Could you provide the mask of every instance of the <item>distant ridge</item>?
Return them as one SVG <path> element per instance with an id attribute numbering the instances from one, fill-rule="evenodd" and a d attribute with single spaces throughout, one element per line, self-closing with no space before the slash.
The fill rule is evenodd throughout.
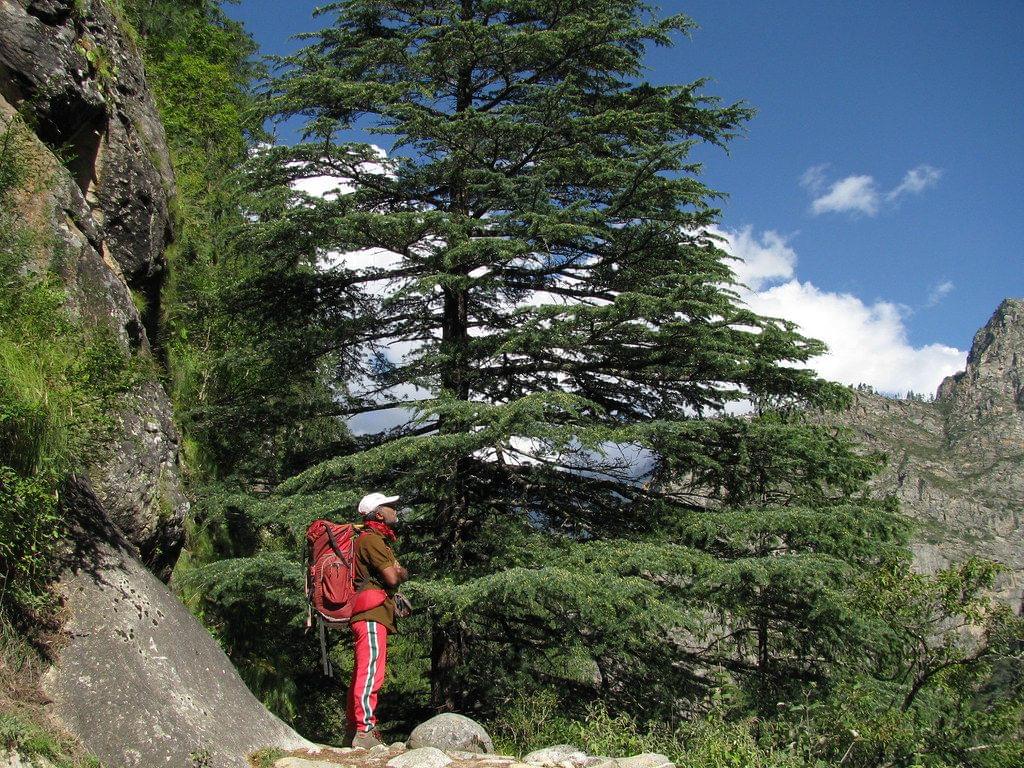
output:
<path id="1" fill-rule="evenodd" d="M 975 334 L 965 370 L 943 380 L 933 402 L 891 399 L 871 393 L 857 392 L 851 408 L 833 420 L 852 429 L 858 443 L 889 455 L 888 465 L 874 483 L 878 495 L 895 493 L 904 513 L 921 523 L 913 544 L 917 566 L 927 572 L 975 555 L 1001 561 L 1010 570 L 998 580 L 997 594 L 1020 614 L 1024 608 L 1024 299 L 1010 298 L 1003 300 L 987 323 Z"/>

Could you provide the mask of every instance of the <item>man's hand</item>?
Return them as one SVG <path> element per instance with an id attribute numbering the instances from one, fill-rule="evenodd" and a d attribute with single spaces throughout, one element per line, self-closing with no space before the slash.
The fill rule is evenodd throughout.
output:
<path id="1" fill-rule="evenodd" d="M 383 569 L 380 573 L 382 581 L 388 588 L 395 589 L 401 584 L 408 580 L 408 572 L 404 567 L 397 563 L 393 565 Z"/>

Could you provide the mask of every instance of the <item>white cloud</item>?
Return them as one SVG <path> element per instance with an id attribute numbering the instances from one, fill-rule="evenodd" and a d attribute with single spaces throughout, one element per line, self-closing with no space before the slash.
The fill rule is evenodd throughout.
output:
<path id="1" fill-rule="evenodd" d="M 811 208 L 815 215 L 827 212 L 848 212 L 874 216 L 878 212 L 880 196 L 873 177 L 865 175 L 856 175 L 847 177 L 833 183 L 826 193 L 813 200 Z"/>
<path id="2" fill-rule="evenodd" d="M 887 192 L 881 192 L 874 177 L 870 175 L 851 175 L 828 184 L 826 177 L 827 164 L 819 164 L 808 168 L 800 178 L 800 185 L 816 195 L 811 204 L 811 212 L 815 215 L 832 212 L 858 215 L 875 216 L 879 211 L 883 203 L 894 204 L 902 197 L 909 194 L 917 194 L 937 184 L 942 175 L 941 170 L 924 163 L 907 171 L 898 185 Z"/>
<path id="3" fill-rule="evenodd" d="M 771 229 L 762 233 L 759 239 L 754 236 L 752 227 L 746 226 L 735 232 L 718 229 L 710 229 L 712 233 L 724 239 L 723 250 L 742 260 L 731 264 L 738 280 L 752 290 L 759 290 L 768 281 L 793 278 L 797 256 L 795 252 L 789 245 L 786 238 Z"/>
<path id="4" fill-rule="evenodd" d="M 300 178 L 292 182 L 292 188 L 313 197 L 326 197 L 350 193 L 354 189 L 348 180 L 333 176 L 319 175 Z"/>
<path id="5" fill-rule="evenodd" d="M 810 364 L 822 377 L 847 384 L 865 383 L 880 391 L 893 393 L 918 392 L 934 392 L 943 378 L 964 368 L 966 352 L 939 343 L 915 347 L 908 342 L 903 310 L 896 304 L 879 300 L 870 305 L 850 294 L 822 291 L 810 283 L 794 280 L 746 297 L 749 307 L 760 314 L 785 318 L 796 322 L 804 334 L 823 340 L 830 350 Z"/>
<path id="6" fill-rule="evenodd" d="M 932 287 L 929 293 L 926 305 L 928 307 L 934 307 L 944 298 L 954 290 L 955 286 L 952 281 L 946 280 Z"/>
<path id="7" fill-rule="evenodd" d="M 826 186 L 826 172 L 831 164 L 825 163 L 809 167 L 800 178 L 800 185 L 815 193 L 820 192 Z"/>
<path id="8" fill-rule="evenodd" d="M 760 279 L 745 279 L 750 289 L 741 292 L 741 297 L 754 312 L 795 322 L 804 335 L 824 341 L 828 346 L 828 352 L 808 363 L 824 378 L 851 385 L 865 383 L 882 392 L 903 394 L 907 391 L 934 392 L 943 378 L 965 368 L 966 352 L 946 345 L 934 343 L 916 347 L 909 342 L 905 320 L 908 312 L 896 303 L 880 300 L 869 303 L 851 294 L 826 291 L 796 277 L 796 253 L 784 238 L 769 230 L 757 238 L 748 227 L 735 232 L 718 231 L 727 238 L 722 249 L 747 261 L 734 269 L 740 277 L 754 275 Z M 947 294 L 953 288 L 943 283 L 934 290 Z"/>
<path id="9" fill-rule="evenodd" d="M 902 181 L 898 186 L 886 194 L 886 200 L 893 201 L 905 194 L 917 194 L 926 189 L 935 185 L 941 177 L 943 171 L 926 164 L 922 164 L 906 172 Z"/>

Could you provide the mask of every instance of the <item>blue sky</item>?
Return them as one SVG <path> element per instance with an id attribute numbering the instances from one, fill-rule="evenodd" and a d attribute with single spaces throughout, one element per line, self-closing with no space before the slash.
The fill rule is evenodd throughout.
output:
<path id="1" fill-rule="evenodd" d="M 1024 141 L 1024 3 L 1014 0 L 978 2 L 720 2 L 661 2 L 663 13 L 685 12 L 699 24 L 691 40 L 649 52 L 649 79 L 657 83 L 687 82 L 703 75 L 713 79 L 707 90 L 729 101 L 743 99 L 759 110 L 745 137 L 734 142 L 729 153 L 701 151 L 707 183 L 729 194 L 720 225 L 733 253 L 748 260 L 738 270 L 753 290 L 745 297 L 758 312 L 789 317 L 831 346 L 831 355 L 816 366 L 823 375 L 850 383 L 864 381 L 886 391 L 932 391 L 942 377 L 960 368 L 972 337 L 1005 296 L 1024 296 Z M 310 14 L 321 0 L 243 0 L 226 11 L 244 22 L 266 53 L 283 53 L 298 46 L 289 36 L 321 26 Z"/>

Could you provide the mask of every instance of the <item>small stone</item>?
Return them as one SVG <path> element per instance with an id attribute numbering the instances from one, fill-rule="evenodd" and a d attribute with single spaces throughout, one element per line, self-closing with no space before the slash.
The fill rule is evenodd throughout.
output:
<path id="1" fill-rule="evenodd" d="M 657 753 L 644 753 L 638 755 L 626 758 L 620 758 L 615 762 L 619 768 L 676 768 L 675 764 L 665 755 Z"/>
<path id="2" fill-rule="evenodd" d="M 371 757 L 376 757 L 384 755 L 390 754 L 390 749 L 387 745 L 379 744 L 374 746 L 368 750 L 367 755 Z"/>
<path id="3" fill-rule="evenodd" d="M 563 744 L 552 746 L 531 752 L 523 758 L 523 762 L 534 765 L 557 766 L 564 768 L 564 764 L 568 762 L 569 768 L 577 768 L 586 764 L 588 757 L 583 751 L 572 745 Z"/>
<path id="4" fill-rule="evenodd" d="M 411 749 L 403 754 L 393 758 L 387 762 L 387 768 L 444 768 L 452 763 L 452 759 L 439 749 L 432 747 L 423 747 L 415 749 Z"/>
<path id="5" fill-rule="evenodd" d="M 391 752 L 400 753 L 398 754 L 405 752 L 407 748 L 404 742 L 394 742 L 389 745 L 389 749 Z"/>

